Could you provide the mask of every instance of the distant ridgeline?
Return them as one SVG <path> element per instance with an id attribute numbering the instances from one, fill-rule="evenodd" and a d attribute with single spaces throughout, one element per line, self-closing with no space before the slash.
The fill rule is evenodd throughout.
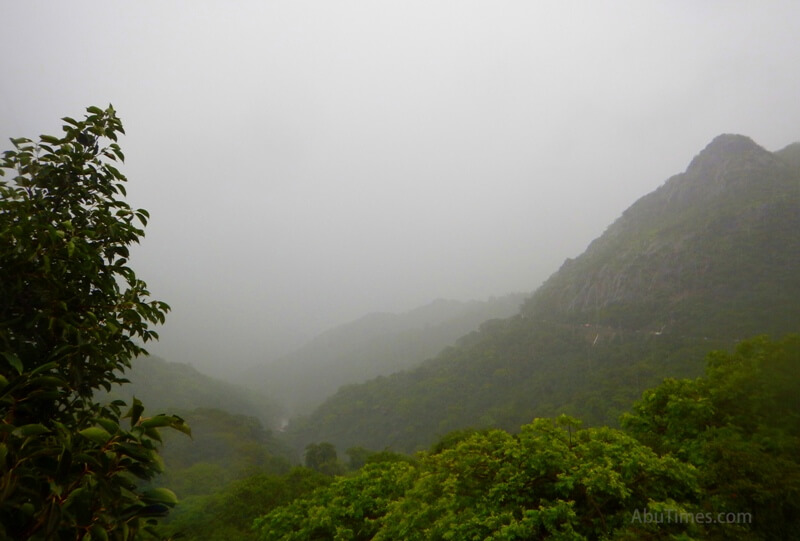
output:
<path id="1" fill-rule="evenodd" d="M 720 135 L 693 159 L 686 171 L 669 179 L 659 188 L 636 202 L 577 258 L 570 259 L 525 302 L 517 316 L 488 322 L 418 368 L 343 388 L 307 418 L 293 423 L 289 431 L 300 449 L 310 442 L 330 441 L 342 449 L 354 446 L 402 451 L 421 450 L 452 429 L 495 426 L 512 431 L 538 417 L 565 413 L 582 418 L 591 424 L 613 424 L 645 388 L 656 384 L 665 376 L 699 376 L 707 350 L 731 347 L 736 341 L 758 334 L 780 335 L 800 329 L 800 143 L 772 154 L 741 135 Z"/>
<path id="2" fill-rule="evenodd" d="M 283 414 L 274 401 L 260 393 L 200 373 L 194 367 L 183 363 L 169 362 L 154 356 L 137 358 L 133 363 L 132 369 L 125 373 L 125 377 L 130 380 L 129 384 L 112 387 L 109 393 L 98 392 L 98 397 L 112 399 L 123 399 L 129 403 L 134 396 L 144 402 L 147 414 L 156 414 L 166 411 L 177 411 L 183 413 L 199 408 L 223 410 L 230 413 L 250 416 L 256 418 L 267 428 L 277 428 Z"/>
<path id="3" fill-rule="evenodd" d="M 280 359 L 254 367 L 245 373 L 241 383 L 259 390 L 294 414 L 308 414 L 342 385 L 363 382 L 375 377 L 412 368 L 434 356 L 461 336 L 478 328 L 483 321 L 495 318 L 505 318 L 517 313 L 526 296 L 522 294 L 511 294 L 483 301 L 465 302 L 441 299 L 405 313 L 373 313 L 325 332 L 304 346 Z"/>

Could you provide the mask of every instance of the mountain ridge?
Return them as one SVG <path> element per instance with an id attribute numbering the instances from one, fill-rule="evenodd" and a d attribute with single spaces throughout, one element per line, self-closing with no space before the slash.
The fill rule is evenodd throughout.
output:
<path id="1" fill-rule="evenodd" d="M 433 357 L 461 336 L 477 328 L 485 320 L 512 315 L 517 312 L 527 294 L 515 293 L 482 301 L 462 301 L 438 299 L 404 313 L 377 312 L 365 315 L 353 321 L 335 327 L 317 336 L 303 346 L 279 359 L 249 369 L 241 377 L 240 384 L 255 387 L 283 405 L 291 414 L 308 413 L 342 385 L 357 383 L 374 377 L 412 368 L 427 359 Z"/>
<path id="2" fill-rule="evenodd" d="M 779 335 L 800 330 L 800 196 L 800 169 L 792 164 L 798 150 L 791 145 L 779 153 L 770 153 L 745 136 L 726 134 L 715 138 L 689 164 L 685 172 L 672 176 L 657 189 L 637 200 L 575 259 L 568 259 L 523 305 L 518 315 L 485 324 L 418 368 L 342 388 L 307 418 L 295 421 L 290 428 L 298 448 L 310 441 L 329 441 L 345 448 L 354 445 L 410 451 L 421 449 L 449 431 L 469 426 L 514 429 L 534 417 L 567 413 L 597 424 L 612 424 L 644 389 L 668 376 L 699 376 L 707 350 L 730 347 L 741 338 L 764 333 Z"/>
<path id="3" fill-rule="evenodd" d="M 99 400 L 123 399 L 129 404 L 134 396 L 141 400 L 148 413 L 152 414 L 177 411 L 189 411 L 201 408 L 222 410 L 230 414 L 245 415 L 255 417 L 267 428 L 278 428 L 283 413 L 277 404 L 265 395 L 239 385 L 204 374 L 189 364 L 168 361 L 156 356 L 139 356 L 132 364 L 132 368 L 123 374 L 130 382 L 121 386 L 113 386 L 109 392 L 101 391 L 96 393 Z"/>
<path id="4" fill-rule="evenodd" d="M 609 306 L 635 300 L 661 303 L 666 307 L 676 305 L 676 294 L 684 297 L 708 286 L 705 276 L 713 264 L 714 244 L 728 241 L 734 233 L 755 239 L 761 233 L 779 228 L 778 220 L 792 225 L 798 220 L 791 215 L 795 205 L 785 206 L 787 194 L 791 194 L 795 203 L 798 196 L 796 172 L 778 156 L 765 150 L 746 137 L 735 135 L 720 135 L 692 160 L 685 172 L 672 177 L 654 191 L 636 201 L 598 238 L 578 258 L 568 261 L 535 292 L 523 307 L 523 313 L 530 315 L 543 312 L 569 314 L 597 314 Z M 689 249 L 699 256 L 692 260 L 678 257 Z M 783 248 L 768 245 L 771 257 Z M 650 325 L 664 325 L 665 321 L 651 321 Z M 642 269 L 655 270 L 652 274 L 642 273 Z M 763 255 L 763 243 L 759 249 L 757 257 Z M 747 182 L 756 177 L 758 182 Z"/>

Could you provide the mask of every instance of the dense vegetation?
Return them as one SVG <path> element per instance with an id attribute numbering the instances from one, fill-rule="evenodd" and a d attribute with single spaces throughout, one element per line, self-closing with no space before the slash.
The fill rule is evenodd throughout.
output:
<path id="1" fill-rule="evenodd" d="M 129 247 L 140 240 L 149 214 L 143 210 L 135 210 L 123 201 L 125 178 L 112 163 L 124 160 L 116 139 L 124 130 L 111 105 L 105 110 L 90 106 L 84 121 L 65 118 L 63 137 L 42 135 L 38 144 L 26 138 L 13 139 L 14 150 L 6 151 L 0 161 L 0 175 L 14 175 L 0 180 L 0 414 L 0 538 L 25 539 L 131 539 L 177 502 L 173 492 L 141 485 L 162 470 L 157 452 L 161 426 L 190 432 L 180 417 L 168 415 L 144 416 L 142 402 L 133 399 L 129 410 L 121 400 L 103 404 L 94 400 L 95 391 L 123 382 L 122 374 L 136 356 L 147 353 L 141 344 L 158 336 L 149 326 L 164 322 L 167 304 L 149 299 L 147 287 L 128 265 Z"/>
<path id="2" fill-rule="evenodd" d="M 800 181 L 792 147 L 774 155 L 739 137 L 723 137 L 708 147 L 687 170 L 632 207 L 585 255 L 567 264 L 512 318 L 489 321 L 419 368 L 343 388 L 309 418 L 292 426 L 295 451 L 306 450 L 306 464 L 334 477 L 315 491 L 287 491 L 287 477 L 261 475 L 238 481 L 203 500 L 202 512 L 205 537 L 232 530 L 241 539 L 593 539 L 602 537 L 624 539 L 783 539 L 797 536 L 798 475 L 797 336 L 773 344 L 761 338 L 744 343 L 733 353 L 710 354 L 705 378 L 668 381 L 645 393 L 631 410 L 636 397 L 667 375 L 699 376 L 705 351 L 730 347 L 746 333 L 797 331 L 799 249 L 796 222 L 800 205 Z M 264 503 L 239 510 L 234 521 L 227 501 L 240 489 Z M 439 443 L 412 459 L 391 453 L 372 453 L 363 448 L 422 451 L 439 438 Z M 350 455 L 350 471 L 336 456 L 336 447 Z M 661 276 L 658 286 L 644 284 L 642 276 Z M 246 523 L 259 514 L 257 532 L 247 531 Z M 594 427 L 581 429 L 575 415 Z M 703 184 L 708 175 L 722 186 Z"/>
<path id="3" fill-rule="evenodd" d="M 662 379 L 666 365 L 676 374 L 700 374 L 696 359 L 710 348 L 732 345 L 733 341 L 695 341 L 617 331 L 605 341 L 592 343 L 596 335 L 609 330 L 538 322 L 519 317 L 489 323 L 475 336 L 468 336 L 456 346 L 443 351 L 437 358 L 412 371 L 398 373 L 362 384 L 343 387 L 309 418 L 297 420 L 290 430 L 299 450 L 310 441 L 331 441 L 341 448 L 361 445 L 376 449 L 388 447 L 396 451 L 409 452 L 425 449 L 435 440 L 451 431 L 466 427 L 496 427 L 513 430 L 537 416 L 550 416 L 564 413 L 580 416 L 592 425 L 613 424 L 643 390 Z"/>
<path id="4" fill-rule="evenodd" d="M 381 462 L 368 464 L 352 476 L 339 477 L 328 486 L 267 513 L 255 522 L 261 540 L 338 539 L 342 540 L 547 539 L 793 539 L 800 535 L 800 336 L 796 334 L 776 343 L 760 338 L 741 343 L 733 353 L 715 352 L 708 356 L 706 376 L 692 380 L 669 380 L 644 394 L 624 420 L 625 431 L 606 427 L 582 429 L 574 418 L 538 419 L 514 434 L 495 429 L 462 433 L 411 462 Z"/>
<path id="5" fill-rule="evenodd" d="M 247 371 L 242 379 L 243 384 L 254 385 L 285 407 L 294 416 L 309 413 L 342 385 L 362 382 L 375 377 L 413 368 L 432 357 L 464 335 L 476 329 L 486 320 L 509 317 L 517 313 L 526 295 L 513 294 L 484 301 L 463 302 L 439 299 L 429 304 L 401 314 L 382 313 L 371 314 L 323 333 L 302 347 L 280 359 L 257 366 Z"/>
<path id="6" fill-rule="evenodd" d="M 165 471 L 160 480 L 166 483 L 181 497 L 209 494 L 223 485 L 256 473 L 284 474 L 288 472 L 297 459 L 287 446 L 277 439 L 273 433 L 263 427 L 258 419 L 241 415 L 236 415 L 220 410 L 202 408 L 186 412 L 180 411 L 181 415 L 192 427 L 192 440 L 169 434 L 164 435 L 164 447 L 161 454 L 165 465 Z"/>
<path id="7" fill-rule="evenodd" d="M 318 488 L 326 486 L 332 481 L 330 477 L 310 469 L 301 467 L 297 467 L 285 474 L 258 473 L 224 484 L 217 485 L 213 492 L 201 497 L 191 497 L 182 502 L 171 515 L 167 523 L 159 527 L 159 536 L 208 541 L 244 541 L 257 539 L 252 524 L 254 519 L 265 512 L 291 502 L 299 497 L 308 495 Z"/>
<path id="8" fill-rule="evenodd" d="M 183 411 L 205 408 L 223 410 L 230 413 L 257 417 L 263 425 L 269 428 L 277 427 L 283 414 L 283 409 L 273 400 L 261 393 L 238 385 L 216 379 L 201 373 L 189 364 L 170 362 L 155 356 L 149 356 L 138 359 L 134 366 L 125 373 L 128 384 L 112 388 L 110 392 L 97 393 L 98 400 L 120 399 L 130 401 L 133 397 L 137 397 L 153 409 Z"/>
<path id="9" fill-rule="evenodd" d="M 800 536 L 800 334 L 774 341 L 759 336 L 725 352 L 745 334 L 797 332 L 800 310 L 800 145 L 771 154 L 740 135 L 718 137 L 680 174 L 635 204 L 579 257 L 569 261 L 511 317 L 488 320 L 415 369 L 461 329 L 519 302 L 518 296 L 467 305 L 439 302 L 404 316 L 372 316 L 324 335 L 288 358 L 273 387 L 297 390 L 296 399 L 318 401 L 338 384 L 404 366 L 410 369 L 342 388 L 308 417 L 294 421 L 289 434 L 271 432 L 283 414 L 272 399 L 202 375 L 187 365 L 138 359 L 170 307 L 149 299 L 147 288 L 128 265 L 129 246 L 140 240 L 149 215 L 123 202 L 125 177 L 112 165 L 124 157 L 116 141 L 123 129 L 113 109 L 89 108 L 84 121 L 65 118 L 64 136 L 12 140 L 15 150 L 3 153 L 0 172 L 15 175 L 0 186 L 0 539 L 145 539 L 160 538 L 269 540 L 624 539 L 789 539 Z M 144 416 L 143 398 L 160 410 L 180 414 Z M 312 361 L 301 371 L 286 367 L 300 359 Z M 162 426 L 193 435 L 160 434 Z"/>
<path id="10" fill-rule="evenodd" d="M 240 416 L 234 416 L 218 410 L 203 409 L 186 414 L 185 418 L 192 426 L 193 442 L 165 437 L 164 459 L 165 469 L 162 480 L 168 482 L 181 499 L 180 503 L 159 528 L 158 533 L 162 537 L 184 536 L 190 539 L 216 540 L 239 539 L 257 539 L 252 527 L 253 520 L 271 509 L 288 503 L 332 482 L 334 476 L 356 471 L 365 465 L 381 462 L 414 462 L 413 458 L 389 452 L 377 452 L 358 447 L 347 450 L 348 461 L 344 461 L 332 445 L 325 442 L 309 445 L 303 456 L 305 467 L 293 466 L 298 461 L 276 437 L 262 428 L 257 419 Z"/>
<path id="11" fill-rule="evenodd" d="M 255 418 L 209 409 L 198 409 L 182 415 L 192 427 L 193 440 L 165 436 L 162 454 L 165 466 L 164 474 L 159 481 L 168 484 L 180 499 L 180 503 L 159 529 L 161 535 L 168 537 L 179 532 L 191 539 L 215 540 L 246 539 L 252 536 L 251 527 L 253 519 L 267 510 L 291 500 L 329 482 L 328 476 L 311 469 L 292 467 L 298 461 L 281 442 Z"/>
<path id="12" fill-rule="evenodd" d="M 764 333 L 777 336 L 800 329 L 800 172 L 792 146 L 778 153 L 768 152 L 743 136 L 724 135 L 717 138 L 691 162 L 686 172 L 672 178 L 654 192 L 640 199 L 578 258 L 566 262 L 523 306 L 518 316 L 489 322 L 418 368 L 342 388 L 308 417 L 290 426 L 298 449 L 313 441 L 329 441 L 341 448 L 358 445 L 409 452 L 424 449 L 446 432 L 468 426 L 514 429 L 534 417 L 568 413 L 594 425 L 613 424 L 639 393 L 667 376 L 692 377 L 702 373 L 701 352 L 730 347 L 744 337 Z"/>

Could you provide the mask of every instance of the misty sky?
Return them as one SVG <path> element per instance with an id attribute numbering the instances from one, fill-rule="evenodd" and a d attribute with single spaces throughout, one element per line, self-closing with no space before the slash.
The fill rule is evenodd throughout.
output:
<path id="1" fill-rule="evenodd" d="M 0 0 L 0 151 L 10 147 L 8 137 L 59 134 L 62 116 L 81 117 L 87 105 L 115 105 L 128 134 L 122 141 L 131 204 L 150 210 L 153 219 L 132 264 L 156 296 L 174 307 L 152 352 L 218 374 L 271 357 L 314 333 L 374 311 L 403 312 L 440 297 L 464 300 L 533 290 L 567 258 L 576 256 L 629 205 L 684 167 L 718 133 L 744 133 L 771 151 L 800 139 L 800 2 L 736 1 L 611 2 L 475 1 L 212 1 L 74 2 Z"/>

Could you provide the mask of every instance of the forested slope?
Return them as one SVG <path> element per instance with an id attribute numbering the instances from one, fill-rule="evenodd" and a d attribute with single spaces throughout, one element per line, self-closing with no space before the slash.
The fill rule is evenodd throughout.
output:
<path id="1" fill-rule="evenodd" d="M 258 418 L 265 427 L 274 428 L 278 426 L 279 420 L 283 415 L 282 411 L 273 400 L 263 393 L 211 377 L 200 372 L 188 364 L 172 362 L 153 356 L 144 356 L 136 359 L 131 370 L 126 371 L 125 377 L 131 382 L 123 386 L 113 386 L 108 394 L 100 391 L 97 395 L 101 400 L 120 399 L 129 401 L 135 396 L 146 404 L 147 410 L 153 413 L 170 410 L 190 411 L 199 408 L 217 409 Z"/>
<path id="2" fill-rule="evenodd" d="M 696 540 L 703 539 L 797 539 L 800 532 L 799 398 L 800 334 L 772 342 L 762 337 L 740 343 L 733 352 L 717 351 L 707 354 L 705 376 L 695 379 L 669 379 L 644 394 L 623 418 L 624 431 L 608 427 L 582 428 L 578 419 L 563 415 L 553 419 L 537 419 L 511 434 L 496 429 L 453 434 L 411 462 L 381 462 L 369 464 L 350 477 L 338 477 L 329 485 L 279 508 L 271 508 L 255 521 L 259 539 L 271 541 L 309 539 L 391 540 L 474 539 L 529 540 L 534 539 Z"/>
<path id="3" fill-rule="evenodd" d="M 434 356 L 461 336 L 478 328 L 481 323 L 489 319 L 509 317 L 517 312 L 525 298 L 524 294 L 511 294 L 483 301 L 460 301 L 440 299 L 405 313 L 373 313 L 325 332 L 297 350 L 281 358 L 249 369 L 241 379 L 242 384 L 256 388 L 295 414 L 309 413 L 342 385 L 363 382 L 375 377 L 415 367 L 425 360 Z"/>
<path id="4" fill-rule="evenodd" d="M 516 428 L 535 417 L 566 412 L 583 418 L 591 424 L 613 423 L 642 390 L 666 376 L 688 376 L 700 374 L 702 351 L 730 346 L 744 337 L 765 333 L 777 336 L 798 330 L 800 323 L 800 178 L 796 145 L 772 154 L 744 136 L 722 134 L 694 158 L 685 172 L 669 179 L 660 188 L 636 202 L 579 257 L 566 262 L 525 304 L 518 316 L 487 323 L 419 368 L 344 388 L 291 429 L 298 447 L 312 441 L 330 441 L 343 448 L 355 445 L 408 451 L 425 448 L 440 435 L 465 426 Z"/>

